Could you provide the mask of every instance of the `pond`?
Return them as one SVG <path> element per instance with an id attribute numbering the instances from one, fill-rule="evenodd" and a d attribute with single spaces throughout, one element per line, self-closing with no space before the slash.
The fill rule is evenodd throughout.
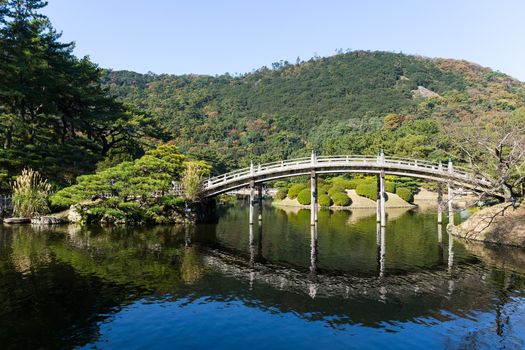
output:
<path id="1" fill-rule="evenodd" d="M 0 342 L 2 349 L 35 348 L 49 349 L 62 348 L 136 349 L 157 348 L 271 349 L 375 348 L 520 349 L 525 347 L 525 253 L 518 249 L 505 249 L 458 241 L 447 235 L 445 229 L 437 225 L 435 211 L 389 209 L 387 226 L 382 229 L 376 225 L 374 210 L 320 211 L 318 226 L 311 227 L 309 210 L 275 208 L 264 203 L 262 222 L 249 226 L 247 205 L 240 202 L 220 209 L 218 223 L 192 226 L 162 226 L 143 228 L 58 226 L 49 228 L 25 226 L 0 227 Z"/>

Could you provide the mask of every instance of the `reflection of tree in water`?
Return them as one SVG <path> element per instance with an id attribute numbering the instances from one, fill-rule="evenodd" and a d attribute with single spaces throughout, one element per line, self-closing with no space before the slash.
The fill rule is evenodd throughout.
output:
<path id="1" fill-rule="evenodd" d="M 250 250 L 250 256 L 202 247 L 200 242 L 211 239 L 219 226 L 201 226 L 198 233 L 193 233 L 193 226 L 142 228 L 75 228 L 66 226 L 35 234 L 27 228 L 19 232 L 4 232 L 0 235 L 1 273 L 6 287 L 0 288 L 0 304 L 5 311 L 0 318 L 0 329 L 9 331 L 9 339 L 0 334 L 0 343 L 16 340 L 21 347 L 61 347 L 65 338 L 69 344 L 82 345 L 98 338 L 98 324 L 125 305 L 152 294 L 187 300 L 188 304 L 203 297 L 219 301 L 236 299 L 248 306 L 274 313 L 290 312 L 308 321 L 321 321 L 335 328 L 357 323 L 371 327 L 380 327 L 386 321 L 404 322 L 423 317 L 436 318 L 443 321 L 450 318 L 440 312 L 446 310 L 458 315 L 470 310 L 494 312 L 496 324 L 490 334 L 500 334 L 503 339 L 508 336 L 509 312 L 514 289 L 523 289 L 524 278 L 519 276 L 503 279 L 497 274 L 505 270 L 495 269 L 488 275 L 486 267 L 478 264 L 456 264 L 452 275 L 448 273 L 446 263 L 437 271 L 424 270 L 417 274 L 396 275 L 387 273 L 382 279 L 327 274 L 317 267 L 322 261 L 318 252 L 316 227 L 309 227 L 310 245 L 305 251 L 311 263 L 303 268 L 271 264 L 262 258 L 262 227 L 256 224 L 250 241 L 247 224 L 243 231 Z M 454 291 L 447 297 L 449 280 L 455 283 Z M 376 231 L 372 236 L 373 252 L 377 250 Z M 386 248 L 394 238 L 387 231 Z M 437 237 L 433 250 L 443 253 L 439 248 Z M 495 294 L 498 298 L 497 303 L 491 299 Z M 26 334 L 35 334 L 29 339 Z"/>
<path id="2" fill-rule="evenodd" d="M 70 346 L 83 345 L 98 338 L 98 323 L 109 317 L 122 306 L 153 293 L 164 294 L 173 290 L 181 283 L 196 283 L 204 271 L 196 246 L 184 246 L 185 227 L 163 227 L 147 230 L 119 228 L 74 228 L 66 226 L 42 229 L 37 232 L 26 226 L 14 228 L 2 228 L 0 234 L 0 311 L 0 344 L 14 346 L 18 348 L 61 348 L 66 344 Z"/>
<path id="3" fill-rule="evenodd" d="M 49 249 L 47 249 L 47 237 L 40 235 L 33 237 L 34 233 L 21 229 L 18 227 L 15 234 L 11 237 L 11 254 L 10 261 L 13 267 L 20 273 L 24 275 L 32 273 L 36 269 L 49 263 L 51 259 Z"/>
<path id="4" fill-rule="evenodd" d="M 493 305 L 494 309 L 494 322 L 487 325 L 483 324 L 470 332 L 458 341 L 449 340 L 449 343 L 454 344 L 456 348 L 463 349 L 478 349 L 482 348 L 499 349 L 520 349 L 525 348 L 525 344 L 521 338 L 515 335 L 522 333 L 522 329 L 512 329 L 512 324 L 518 324 L 521 328 L 525 319 L 523 312 L 513 300 L 516 295 L 516 290 L 523 290 L 525 281 L 523 277 L 509 271 L 495 270 L 491 270 L 490 282 L 498 287 L 494 293 Z M 518 319 L 511 323 L 512 318 Z"/>

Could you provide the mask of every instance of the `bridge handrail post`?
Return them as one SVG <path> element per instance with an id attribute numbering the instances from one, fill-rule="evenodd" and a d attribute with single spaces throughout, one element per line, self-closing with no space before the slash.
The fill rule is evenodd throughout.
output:
<path id="1" fill-rule="evenodd" d="M 453 166 L 452 161 L 449 157 L 448 166 L 448 173 L 452 174 L 453 172 Z"/>
<path id="2" fill-rule="evenodd" d="M 252 175 L 253 177 L 254 173 L 254 168 L 253 161 L 251 161 L 250 164 L 250 175 Z"/>
<path id="3" fill-rule="evenodd" d="M 314 165 L 316 164 L 317 160 L 316 155 L 314 150 L 312 150 L 311 157 L 311 164 Z"/>
<path id="4" fill-rule="evenodd" d="M 380 160 L 380 164 L 384 165 L 385 163 L 385 157 L 383 148 L 381 148 L 379 160 Z"/>

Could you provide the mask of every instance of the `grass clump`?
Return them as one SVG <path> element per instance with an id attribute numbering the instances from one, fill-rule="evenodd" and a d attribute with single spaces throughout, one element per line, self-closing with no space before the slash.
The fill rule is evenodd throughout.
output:
<path id="1" fill-rule="evenodd" d="M 47 180 L 43 179 L 39 173 L 31 169 L 24 169 L 21 174 L 17 177 L 12 185 L 13 197 L 13 211 L 14 215 L 23 217 L 32 218 L 36 216 L 45 214 L 49 212 L 48 197 L 51 191 L 51 187 Z"/>

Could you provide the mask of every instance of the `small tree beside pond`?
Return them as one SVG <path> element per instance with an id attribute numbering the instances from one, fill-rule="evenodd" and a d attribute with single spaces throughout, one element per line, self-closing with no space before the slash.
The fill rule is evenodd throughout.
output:
<path id="1" fill-rule="evenodd" d="M 84 222 L 141 223 L 171 223 L 181 219 L 180 213 L 183 209 L 184 199 L 197 200 L 203 177 L 212 169 L 206 162 L 189 160 L 172 145 L 163 145 L 147 152 L 144 156 L 131 162 L 124 162 L 91 175 L 85 175 L 77 178 L 77 184 L 63 189 L 51 196 L 51 202 L 55 209 L 64 209 L 72 205 L 80 206 Z M 185 198 L 171 195 L 170 191 L 173 181 L 181 181 L 185 185 Z"/>

